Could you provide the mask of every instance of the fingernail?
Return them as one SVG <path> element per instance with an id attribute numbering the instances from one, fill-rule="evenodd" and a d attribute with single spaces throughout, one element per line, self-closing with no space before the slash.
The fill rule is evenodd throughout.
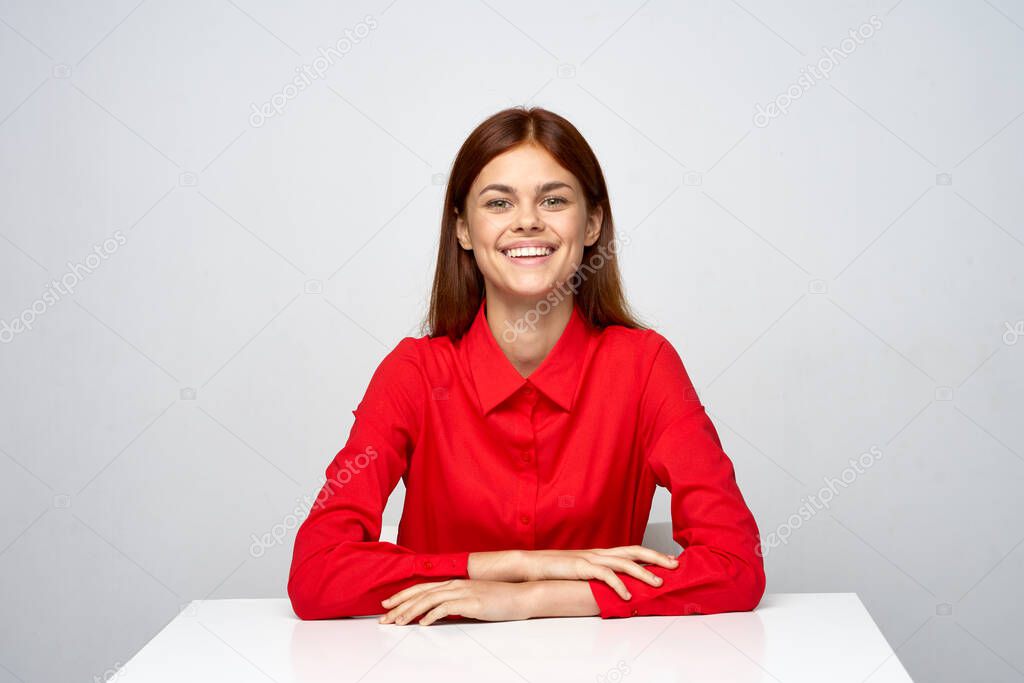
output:
<path id="1" fill-rule="evenodd" d="M 631 594 L 627 592 L 626 594 L 626 598 L 627 600 L 631 599 Z"/>

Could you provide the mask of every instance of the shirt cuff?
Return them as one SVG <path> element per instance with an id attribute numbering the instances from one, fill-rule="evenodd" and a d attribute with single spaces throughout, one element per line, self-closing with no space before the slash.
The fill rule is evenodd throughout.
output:
<path id="1" fill-rule="evenodd" d="M 635 590 L 631 592 L 632 600 L 623 600 L 606 582 L 596 579 L 589 579 L 588 581 L 593 595 L 600 611 L 599 616 L 603 619 L 618 617 L 638 616 L 639 611 L 635 604 L 637 597 Z"/>
<path id="2" fill-rule="evenodd" d="M 448 553 L 420 553 L 413 556 L 413 575 L 423 577 L 445 577 L 468 578 L 468 565 L 469 551 Z"/>

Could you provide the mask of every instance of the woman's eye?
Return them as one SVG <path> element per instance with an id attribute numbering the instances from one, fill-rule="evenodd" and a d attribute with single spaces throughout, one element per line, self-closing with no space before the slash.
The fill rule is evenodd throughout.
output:
<path id="1" fill-rule="evenodd" d="M 557 202 L 554 204 L 549 204 L 549 206 L 564 204 L 567 203 L 565 199 L 561 197 L 549 197 L 544 200 L 545 202 L 552 201 Z"/>
<path id="2" fill-rule="evenodd" d="M 507 208 L 504 206 L 495 206 L 500 203 L 508 204 L 507 200 L 501 199 L 496 199 L 487 203 L 487 207 L 500 208 Z"/>

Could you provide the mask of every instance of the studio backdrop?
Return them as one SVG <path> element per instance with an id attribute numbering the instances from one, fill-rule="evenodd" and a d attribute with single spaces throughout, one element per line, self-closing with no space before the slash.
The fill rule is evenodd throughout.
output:
<path id="1" fill-rule="evenodd" d="M 640 315 L 676 346 L 719 433 L 762 535 L 769 592 L 852 592 L 860 596 L 911 675 L 918 680 L 1020 681 L 1024 556 L 1024 276 L 1024 7 L 1008 0 L 812 2 L 413 2 L 125 1 L 45 3 L 3 1 L 0 16 L 0 681 L 106 680 L 193 599 L 284 596 L 294 536 L 345 437 L 374 367 L 406 336 L 422 336 L 448 172 L 460 142 L 483 119 L 506 106 L 542 106 L 571 120 L 593 146 L 610 187 L 627 298 Z M 384 512 L 384 524 L 397 525 L 404 498 L 399 485 Z M 650 522 L 669 521 L 668 496 L 659 489 Z"/>

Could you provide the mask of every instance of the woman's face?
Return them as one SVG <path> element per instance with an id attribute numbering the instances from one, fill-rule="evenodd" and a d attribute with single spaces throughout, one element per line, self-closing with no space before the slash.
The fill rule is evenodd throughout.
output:
<path id="1" fill-rule="evenodd" d="M 575 176 L 559 165 L 547 151 L 533 144 L 524 144 L 495 157 L 482 170 L 474 181 L 465 200 L 465 212 L 457 218 L 458 243 L 465 249 L 471 249 L 485 280 L 486 293 L 491 299 L 497 294 L 512 298 L 538 299 L 571 277 L 582 261 L 584 247 L 594 244 L 599 236 L 602 217 L 600 206 L 588 215 L 581 186 Z M 508 251 L 516 246 L 539 245 L 542 251 Z"/>

